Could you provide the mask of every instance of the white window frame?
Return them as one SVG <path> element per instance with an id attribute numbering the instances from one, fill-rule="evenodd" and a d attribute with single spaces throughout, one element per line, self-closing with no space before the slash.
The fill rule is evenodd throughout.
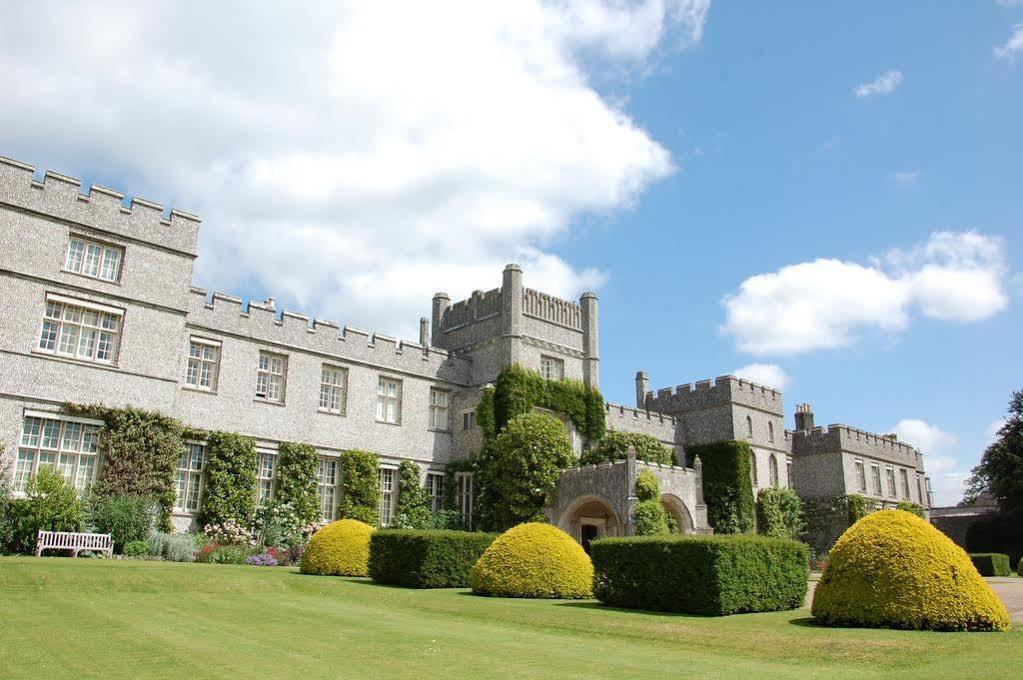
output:
<path id="1" fill-rule="evenodd" d="M 426 488 L 430 498 L 431 507 L 431 511 L 436 514 L 443 510 L 444 497 L 445 475 L 443 472 L 436 472 L 428 471 L 426 475 Z"/>
<path id="2" fill-rule="evenodd" d="M 215 393 L 217 389 L 222 343 L 218 341 L 209 340 L 200 337 L 192 336 L 189 340 L 189 349 L 186 364 L 186 370 L 185 383 L 187 387 L 200 391 Z"/>
<path id="3" fill-rule="evenodd" d="M 348 368 L 324 362 L 321 366 L 321 374 L 319 404 L 318 410 L 322 412 L 337 415 L 345 415 L 348 387 Z"/>
<path id="4" fill-rule="evenodd" d="M 891 498 L 897 498 L 898 493 L 897 488 L 895 472 L 893 466 L 886 466 L 885 471 L 887 496 Z"/>
<path id="5" fill-rule="evenodd" d="M 382 527 L 389 526 L 393 518 L 393 515 L 397 493 L 397 469 L 393 467 L 385 466 L 378 467 L 379 489 L 379 520 Z"/>
<path id="6" fill-rule="evenodd" d="M 71 233 L 68 240 L 63 271 L 94 279 L 116 284 L 120 282 L 125 251 L 124 247 L 90 239 L 75 233 Z M 108 275 L 108 264 L 112 261 L 113 273 Z"/>
<path id="7" fill-rule="evenodd" d="M 256 505 L 261 506 L 264 502 L 273 498 L 275 490 L 275 484 L 278 461 L 277 451 L 262 449 L 256 449 Z M 267 463 L 269 463 L 269 475 L 267 475 Z"/>
<path id="8" fill-rule="evenodd" d="M 376 406 L 376 422 L 397 425 L 401 425 L 402 396 L 403 388 L 402 380 L 382 375 L 378 379 Z"/>
<path id="9" fill-rule="evenodd" d="M 80 494 L 97 480 L 100 466 L 99 437 L 103 422 L 71 417 L 63 417 L 59 414 L 25 412 L 23 417 L 22 430 L 14 466 L 14 490 L 16 494 L 24 494 L 30 477 L 44 465 L 62 473 L 67 480 L 71 482 Z"/>
<path id="10" fill-rule="evenodd" d="M 867 482 L 865 466 L 863 460 L 854 460 L 854 467 L 857 483 L 857 488 L 859 493 L 867 493 Z"/>
<path id="11" fill-rule="evenodd" d="M 786 460 L 786 486 L 789 488 L 794 488 L 793 474 L 793 463 L 792 459 L 787 457 Z"/>
<path id="12" fill-rule="evenodd" d="M 899 473 L 900 481 L 903 497 L 907 500 L 909 500 L 911 496 L 908 471 L 904 468 L 899 468 Z"/>
<path id="13" fill-rule="evenodd" d="M 460 523 L 469 530 L 472 530 L 474 481 L 472 472 L 463 472 L 455 472 L 456 506 L 459 516 Z"/>
<path id="14" fill-rule="evenodd" d="M 447 432 L 451 430 L 451 391 L 431 386 L 430 391 L 429 420 L 429 429 L 439 431 Z"/>
<path id="15" fill-rule="evenodd" d="M 564 373 L 565 364 L 564 360 L 560 358 L 548 355 L 541 355 L 540 360 L 540 374 L 544 379 L 554 381 L 560 381 L 564 380 L 565 372 Z"/>
<path id="16" fill-rule="evenodd" d="M 261 349 L 258 356 L 256 390 L 256 399 L 270 403 L 285 404 L 288 363 L 288 355 Z M 276 387 L 277 394 L 271 397 Z M 280 361 L 275 365 L 274 361 Z"/>
<path id="17" fill-rule="evenodd" d="M 316 480 L 317 486 L 317 494 L 322 521 L 332 521 L 336 519 L 337 503 L 337 488 L 339 460 L 334 457 L 320 456 L 318 460 Z"/>
<path id="18" fill-rule="evenodd" d="M 462 413 L 462 429 L 465 431 L 475 428 L 477 424 L 476 419 L 476 410 L 470 410 Z"/>
<path id="19" fill-rule="evenodd" d="M 94 364 L 114 366 L 118 361 L 124 310 L 56 294 L 46 294 L 44 301 L 44 314 L 34 351 L 51 355 Z M 107 348 L 105 357 L 100 357 L 101 349 L 104 342 Z"/>
<path id="20" fill-rule="evenodd" d="M 182 452 L 176 471 L 176 496 L 174 506 L 174 511 L 179 514 L 193 515 L 197 513 L 201 507 L 202 485 L 205 460 L 205 442 L 185 441 L 182 447 Z"/>
<path id="21" fill-rule="evenodd" d="M 875 463 L 871 463 L 871 471 L 872 481 L 874 485 L 874 496 L 883 497 L 883 488 L 880 469 L 879 465 Z"/>

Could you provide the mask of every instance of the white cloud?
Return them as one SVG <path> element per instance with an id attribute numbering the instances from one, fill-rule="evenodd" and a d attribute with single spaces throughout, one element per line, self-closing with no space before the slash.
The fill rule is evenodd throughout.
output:
<path id="1" fill-rule="evenodd" d="M 644 65 L 660 48 L 679 49 L 700 40 L 709 0 L 652 0 L 627 4 L 592 0 L 498 3 L 457 2 L 391 4 L 356 2 L 276 3 L 185 3 L 168 1 L 148 3 L 10 3 L 0 24 L 0 77 L 8 94 L 0 111 L 0 151 L 25 161 L 105 183 L 200 214 L 204 219 L 196 283 L 211 288 L 277 298 L 308 313 L 375 329 L 411 334 L 434 289 L 459 295 L 497 285 L 505 262 L 520 261 L 529 285 L 568 297 L 605 280 L 601 271 L 575 268 L 549 251 L 553 240 L 564 237 L 576 216 L 627 208 L 649 184 L 675 170 L 668 151 L 590 84 L 595 69 L 631 70 Z"/>
<path id="2" fill-rule="evenodd" d="M 739 350 L 756 355 L 787 355 L 819 349 L 832 349 L 853 345 L 861 334 L 868 331 L 896 332 L 908 326 L 915 312 L 934 319 L 958 322 L 971 322 L 989 318 L 1009 305 L 1006 290 L 1007 269 L 1001 240 L 972 232 L 936 232 L 925 242 L 907 251 L 895 250 L 868 265 L 828 258 L 787 266 L 775 272 L 756 275 L 744 280 L 738 292 L 723 299 L 727 319 L 720 330 L 735 339 Z"/>
<path id="3" fill-rule="evenodd" d="M 918 181 L 921 174 L 919 170 L 914 170 L 912 171 L 900 171 L 892 174 L 892 179 L 895 184 L 902 186 L 908 186 L 915 185 Z"/>
<path id="4" fill-rule="evenodd" d="M 953 453 L 958 440 L 956 436 L 936 426 L 919 419 L 902 419 L 890 431 L 896 433 L 901 441 L 909 443 L 923 452 L 926 475 L 930 478 L 935 504 L 939 506 L 955 505 L 961 498 L 964 491 L 963 483 L 969 475 L 969 470 L 965 469 Z"/>
<path id="5" fill-rule="evenodd" d="M 993 48 L 994 56 L 1011 64 L 1015 62 L 1017 53 L 1023 50 L 1023 23 L 1018 23 L 1012 28 L 1012 33 L 1005 43 Z"/>
<path id="6" fill-rule="evenodd" d="M 759 363 L 751 363 L 734 370 L 733 374 L 739 377 L 757 384 L 773 388 L 780 391 L 784 391 L 790 381 L 788 374 L 779 366 L 775 364 Z"/>
<path id="7" fill-rule="evenodd" d="M 865 98 L 880 94 L 890 94 L 901 84 L 904 79 L 902 72 L 898 70 L 889 70 L 881 75 L 871 82 L 858 85 L 852 90 L 858 98 Z"/>

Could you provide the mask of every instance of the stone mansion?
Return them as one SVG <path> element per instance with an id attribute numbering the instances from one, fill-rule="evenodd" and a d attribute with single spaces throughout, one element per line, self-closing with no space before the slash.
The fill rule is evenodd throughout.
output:
<path id="1" fill-rule="evenodd" d="M 517 363 L 553 380 L 574 379 L 599 388 L 598 301 L 590 292 L 574 303 L 525 287 L 519 266 L 506 266 L 499 286 L 453 303 L 443 292 L 433 296 L 431 317 L 421 319 L 418 340 L 409 342 L 275 308 L 274 300 L 249 301 L 191 286 L 200 224 L 198 217 L 109 190 L 51 172 L 37 180 L 33 166 L 0 157 L 0 285 L 9 315 L 0 329 L 0 438 L 17 493 L 40 466 L 54 466 L 82 490 L 96 479 L 103 464 L 97 453 L 101 422 L 62 413 L 64 402 L 140 407 L 174 416 L 191 428 L 237 432 L 255 439 L 258 457 L 256 495 L 261 500 L 273 495 L 278 442 L 294 441 L 312 444 L 319 450 L 318 487 L 323 519 L 332 519 L 336 508 L 339 452 L 356 447 L 380 453 L 381 518 L 385 524 L 396 502 L 398 461 L 409 458 L 419 464 L 436 509 L 441 508 L 445 465 L 478 451 L 483 438 L 474 413 L 482 391 L 504 367 Z M 786 429 L 781 392 L 731 376 L 652 391 L 646 373 L 636 376 L 636 406 L 606 404 L 607 429 L 651 434 L 676 451 L 676 467 L 652 465 L 633 460 L 569 470 L 563 474 L 549 512 L 552 520 L 583 541 L 603 534 L 629 534 L 637 469 L 651 468 L 661 480 L 665 504 L 687 531 L 708 531 L 699 465 L 685 468 L 685 447 L 726 439 L 748 439 L 753 447 L 753 487 L 791 487 L 805 499 L 857 493 L 890 505 L 904 500 L 930 506 L 922 455 L 912 445 L 843 425 L 816 427 L 809 405 L 796 408 L 794 429 Z M 175 524 L 182 530 L 192 525 L 202 497 L 203 441 L 185 443 L 178 470 Z M 459 511 L 471 517 L 472 477 L 461 472 L 456 484 Z"/>

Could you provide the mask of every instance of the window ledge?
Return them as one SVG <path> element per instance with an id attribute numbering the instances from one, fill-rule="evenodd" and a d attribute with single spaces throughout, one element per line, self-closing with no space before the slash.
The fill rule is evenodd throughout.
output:
<path id="1" fill-rule="evenodd" d="M 280 401 L 272 401 L 268 399 L 259 397 L 254 397 L 253 400 L 255 402 L 273 406 L 284 407 L 286 402 Z"/>
<path id="2" fill-rule="evenodd" d="M 402 426 L 400 421 L 396 422 L 390 422 L 382 420 L 377 419 L 374 421 L 378 424 L 398 427 Z"/>
<path id="3" fill-rule="evenodd" d="M 346 411 L 342 411 L 338 412 L 327 409 L 322 408 L 318 408 L 317 412 L 324 415 L 335 416 L 339 417 L 343 417 L 347 416 Z"/>
<path id="4" fill-rule="evenodd" d="M 449 428 L 439 428 L 427 427 L 428 431 L 438 433 L 447 434 L 451 434 L 452 430 Z"/>
<path id="5" fill-rule="evenodd" d="M 31 355 L 72 364 L 116 371 L 120 368 L 118 363 L 107 363 L 84 360 L 33 348 L 30 353 Z"/>
<path id="6" fill-rule="evenodd" d="M 121 287 L 121 277 L 120 274 L 117 280 L 113 281 L 98 277 L 99 276 L 94 277 L 80 272 L 76 272 L 65 267 L 60 268 L 61 273 L 67 274 L 91 281 L 102 283 L 114 286 Z"/>
<path id="7" fill-rule="evenodd" d="M 204 389 L 186 384 L 181 384 L 181 389 L 191 392 L 210 395 L 215 396 L 217 395 L 217 390 Z"/>

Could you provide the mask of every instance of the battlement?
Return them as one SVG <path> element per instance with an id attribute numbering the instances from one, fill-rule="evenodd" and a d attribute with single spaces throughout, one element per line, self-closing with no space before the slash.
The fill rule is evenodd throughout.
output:
<path id="1" fill-rule="evenodd" d="M 881 460 L 908 465 L 922 469 L 923 465 L 922 453 L 909 443 L 899 441 L 891 436 L 877 434 L 842 424 L 830 424 L 826 427 L 816 427 L 806 430 L 786 431 L 786 438 L 791 435 L 794 453 L 823 453 L 845 451 Z"/>
<path id="2" fill-rule="evenodd" d="M 496 288 L 485 292 L 477 290 L 467 299 L 455 303 L 446 308 L 440 320 L 440 330 L 448 330 L 473 323 L 497 315 L 501 314 L 501 288 Z"/>
<path id="3" fill-rule="evenodd" d="M 607 415 L 615 415 L 623 417 L 630 417 L 640 420 L 650 421 L 673 426 L 677 426 L 679 420 L 673 416 L 659 412 L 642 409 L 638 409 L 608 402 L 605 405 L 605 410 Z"/>
<path id="4" fill-rule="evenodd" d="M 680 385 L 674 388 L 664 388 L 646 393 L 646 406 L 649 410 L 672 414 L 677 414 L 699 409 L 730 404 L 739 404 L 782 414 L 782 395 L 780 391 L 739 378 L 733 375 L 718 376 L 713 382 L 709 379 Z"/>
<path id="5" fill-rule="evenodd" d="M 83 194 L 80 180 L 50 171 L 45 172 L 42 182 L 35 179 L 36 167 L 0 156 L 0 202 L 41 214 L 196 256 L 200 218 L 177 209 L 167 210 L 158 203 L 134 197 L 125 206 L 123 193 L 94 184 Z"/>
<path id="6" fill-rule="evenodd" d="M 523 288 L 523 313 L 528 316 L 560 325 L 576 330 L 582 330 L 582 309 L 580 305 L 528 288 Z"/>
<path id="7" fill-rule="evenodd" d="M 277 310 L 273 304 L 250 301 L 246 306 L 241 298 L 218 292 L 209 295 L 204 289 L 192 287 L 187 321 L 191 325 L 209 329 L 212 333 L 225 333 L 263 342 L 282 344 L 300 351 L 308 351 L 337 357 L 341 361 L 350 360 L 465 384 L 469 382 L 470 363 L 464 359 L 451 355 L 445 350 L 395 338 L 386 334 L 374 333 L 286 310 Z"/>

